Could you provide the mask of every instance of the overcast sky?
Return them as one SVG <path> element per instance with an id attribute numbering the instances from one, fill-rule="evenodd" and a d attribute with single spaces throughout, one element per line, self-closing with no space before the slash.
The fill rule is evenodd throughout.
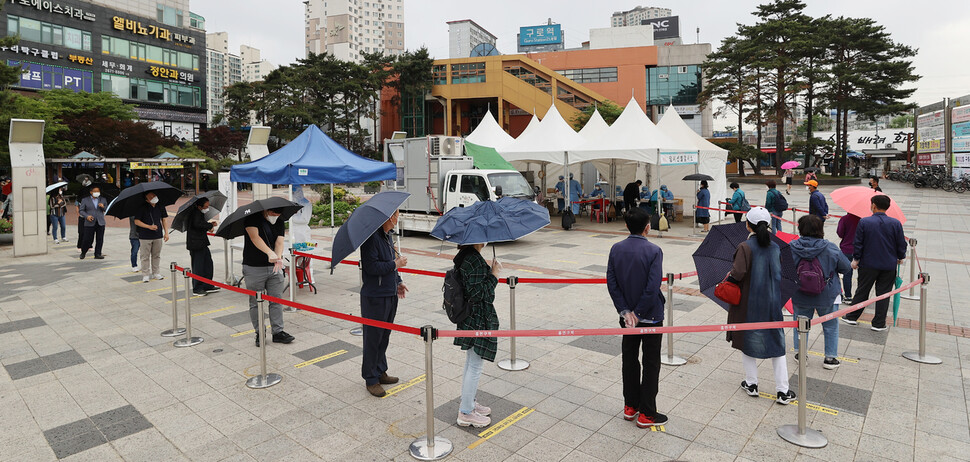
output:
<path id="1" fill-rule="evenodd" d="M 806 13 L 812 16 L 825 15 L 873 18 L 890 32 L 894 40 L 919 49 L 914 61 L 917 75 L 922 75 L 912 101 L 925 106 L 946 97 L 957 97 L 970 93 L 970 61 L 965 53 L 970 31 L 970 11 L 965 0 L 934 0 L 917 2 L 858 0 L 810 0 Z M 577 47 L 587 39 L 591 28 L 609 27 L 611 14 L 615 11 L 632 9 L 637 2 L 572 0 L 495 0 L 481 1 L 405 0 L 405 44 L 408 50 L 426 46 L 435 58 L 448 58 L 448 28 L 445 21 L 471 19 L 499 37 L 497 47 L 503 53 L 515 53 L 515 37 L 519 26 L 544 24 L 549 18 L 563 26 L 567 48 Z M 239 45 L 244 44 L 260 48 L 264 58 L 277 65 L 288 64 L 304 56 L 304 4 L 298 0 L 233 0 L 191 0 L 191 10 L 205 17 L 207 32 L 229 32 L 230 49 L 238 53 Z M 679 18 L 683 43 L 696 43 L 696 29 L 700 27 L 700 43 L 710 43 L 716 49 L 723 38 L 734 34 L 737 23 L 752 24 L 754 19 L 751 13 L 761 1 L 750 0 L 693 0 L 688 2 L 661 0 L 642 5 L 671 8 Z"/>

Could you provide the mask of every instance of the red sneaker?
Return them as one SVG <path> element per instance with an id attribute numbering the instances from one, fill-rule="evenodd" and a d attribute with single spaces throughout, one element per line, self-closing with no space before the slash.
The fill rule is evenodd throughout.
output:
<path id="1" fill-rule="evenodd" d="M 637 409 L 633 407 L 629 406 L 624 406 L 624 420 L 631 421 L 637 418 L 637 416 L 639 413 Z"/>
<path id="2" fill-rule="evenodd" d="M 658 413 L 655 416 L 649 417 L 641 413 L 638 418 L 636 423 L 639 428 L 646 428 L 650 427 L 663 425 L 667 423 L 668 419 L 665 415 Z"/>

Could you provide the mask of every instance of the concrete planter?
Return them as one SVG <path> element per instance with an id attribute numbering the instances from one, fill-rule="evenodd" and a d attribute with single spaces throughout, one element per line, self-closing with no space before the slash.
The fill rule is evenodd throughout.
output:
<path id="1" fill-rule="evenodd" d="M 5 234 L 0 234 L 0 245 L 12 245 L 14 240 L 14 235 L 11 233 L 3 233 Z"/>

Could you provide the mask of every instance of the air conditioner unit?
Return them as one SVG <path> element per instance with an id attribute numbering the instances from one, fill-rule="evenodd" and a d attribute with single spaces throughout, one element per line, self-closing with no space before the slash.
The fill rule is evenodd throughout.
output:
<path id="1" fill-rule="evenodd" d="M 462 155 L 461 137 L 438 136 L 438 141 L 439 153 L 443 156 L 458 156 Z"/>
<path id="2" fill-rule="evenodd" d="M 658 79 L 668 79 L 669 77 L 669 75 L 667 74 L 658 74 Z"/>

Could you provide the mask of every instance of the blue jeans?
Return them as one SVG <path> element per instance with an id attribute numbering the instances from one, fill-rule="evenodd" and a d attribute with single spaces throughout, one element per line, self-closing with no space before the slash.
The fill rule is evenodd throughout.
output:
<path id="1" fill-rule="evenodd" d="M 838 356 L 837 352 L 838 348 L 838 339 L 839 321 L 837 317 L 822 323 L 824 343 L 824 353 L 826 358 L 834 358 Z M 793 305 L 794 313 L 795 316 L 805 316 L 812 320 L 816 311 L 820 317 L 838 310 L 840 305 L 834 303 L 830 309 L 824 309 L 814 310 L 810 308 L 801 307 L 797 305 Z M 793 329 L 794 338 L 793 345 L 796 351 L 799 349 L 799 336 L 797 330 Z"/>
<path id="2" fill-rule="evenodd" d="M 772 233 L 775 234 L 779 231 L 781 231 L 782 223 L 780 219 L 775 217 L 772 213 L 771 222 Z"/>
<path id="3" fill-rule="evenodd" d="M 58 224 L 61 229 L 61 239 L 66 239 L 66 217 L 62 216 L 50 215 L 50 220 L 52 231 L 52 238 L 57 240 L 57 236 Z"/>
<path id="4" fill-rule="evenodd" d="M 475 409 L 475 403 L 479 380 L 483 370 L 484 359 L 475 352 L 473 347 L 467 350 L 467 357 L 463 375 L 459 411 L 466 414 L 471 414 Z"/>
<path id="5" fill-rule="evenodd" d="M 140 246 L 140 239 L 134 238 L 129 238 L 131 249 L 130 257 L 132 269 L 138 266 L 138 261 Z"/>
<path id="6" fill-rule="evenodd" d="M 854 272 L 850 265 L 848 273 L 844 275 L 842 280 L 843 284 L 843 299 L 852 300 L 852 279 Z M 850 253 L 844 253 L 844 254 L 850 262 L 853 260 L 853 255 Z"/>

